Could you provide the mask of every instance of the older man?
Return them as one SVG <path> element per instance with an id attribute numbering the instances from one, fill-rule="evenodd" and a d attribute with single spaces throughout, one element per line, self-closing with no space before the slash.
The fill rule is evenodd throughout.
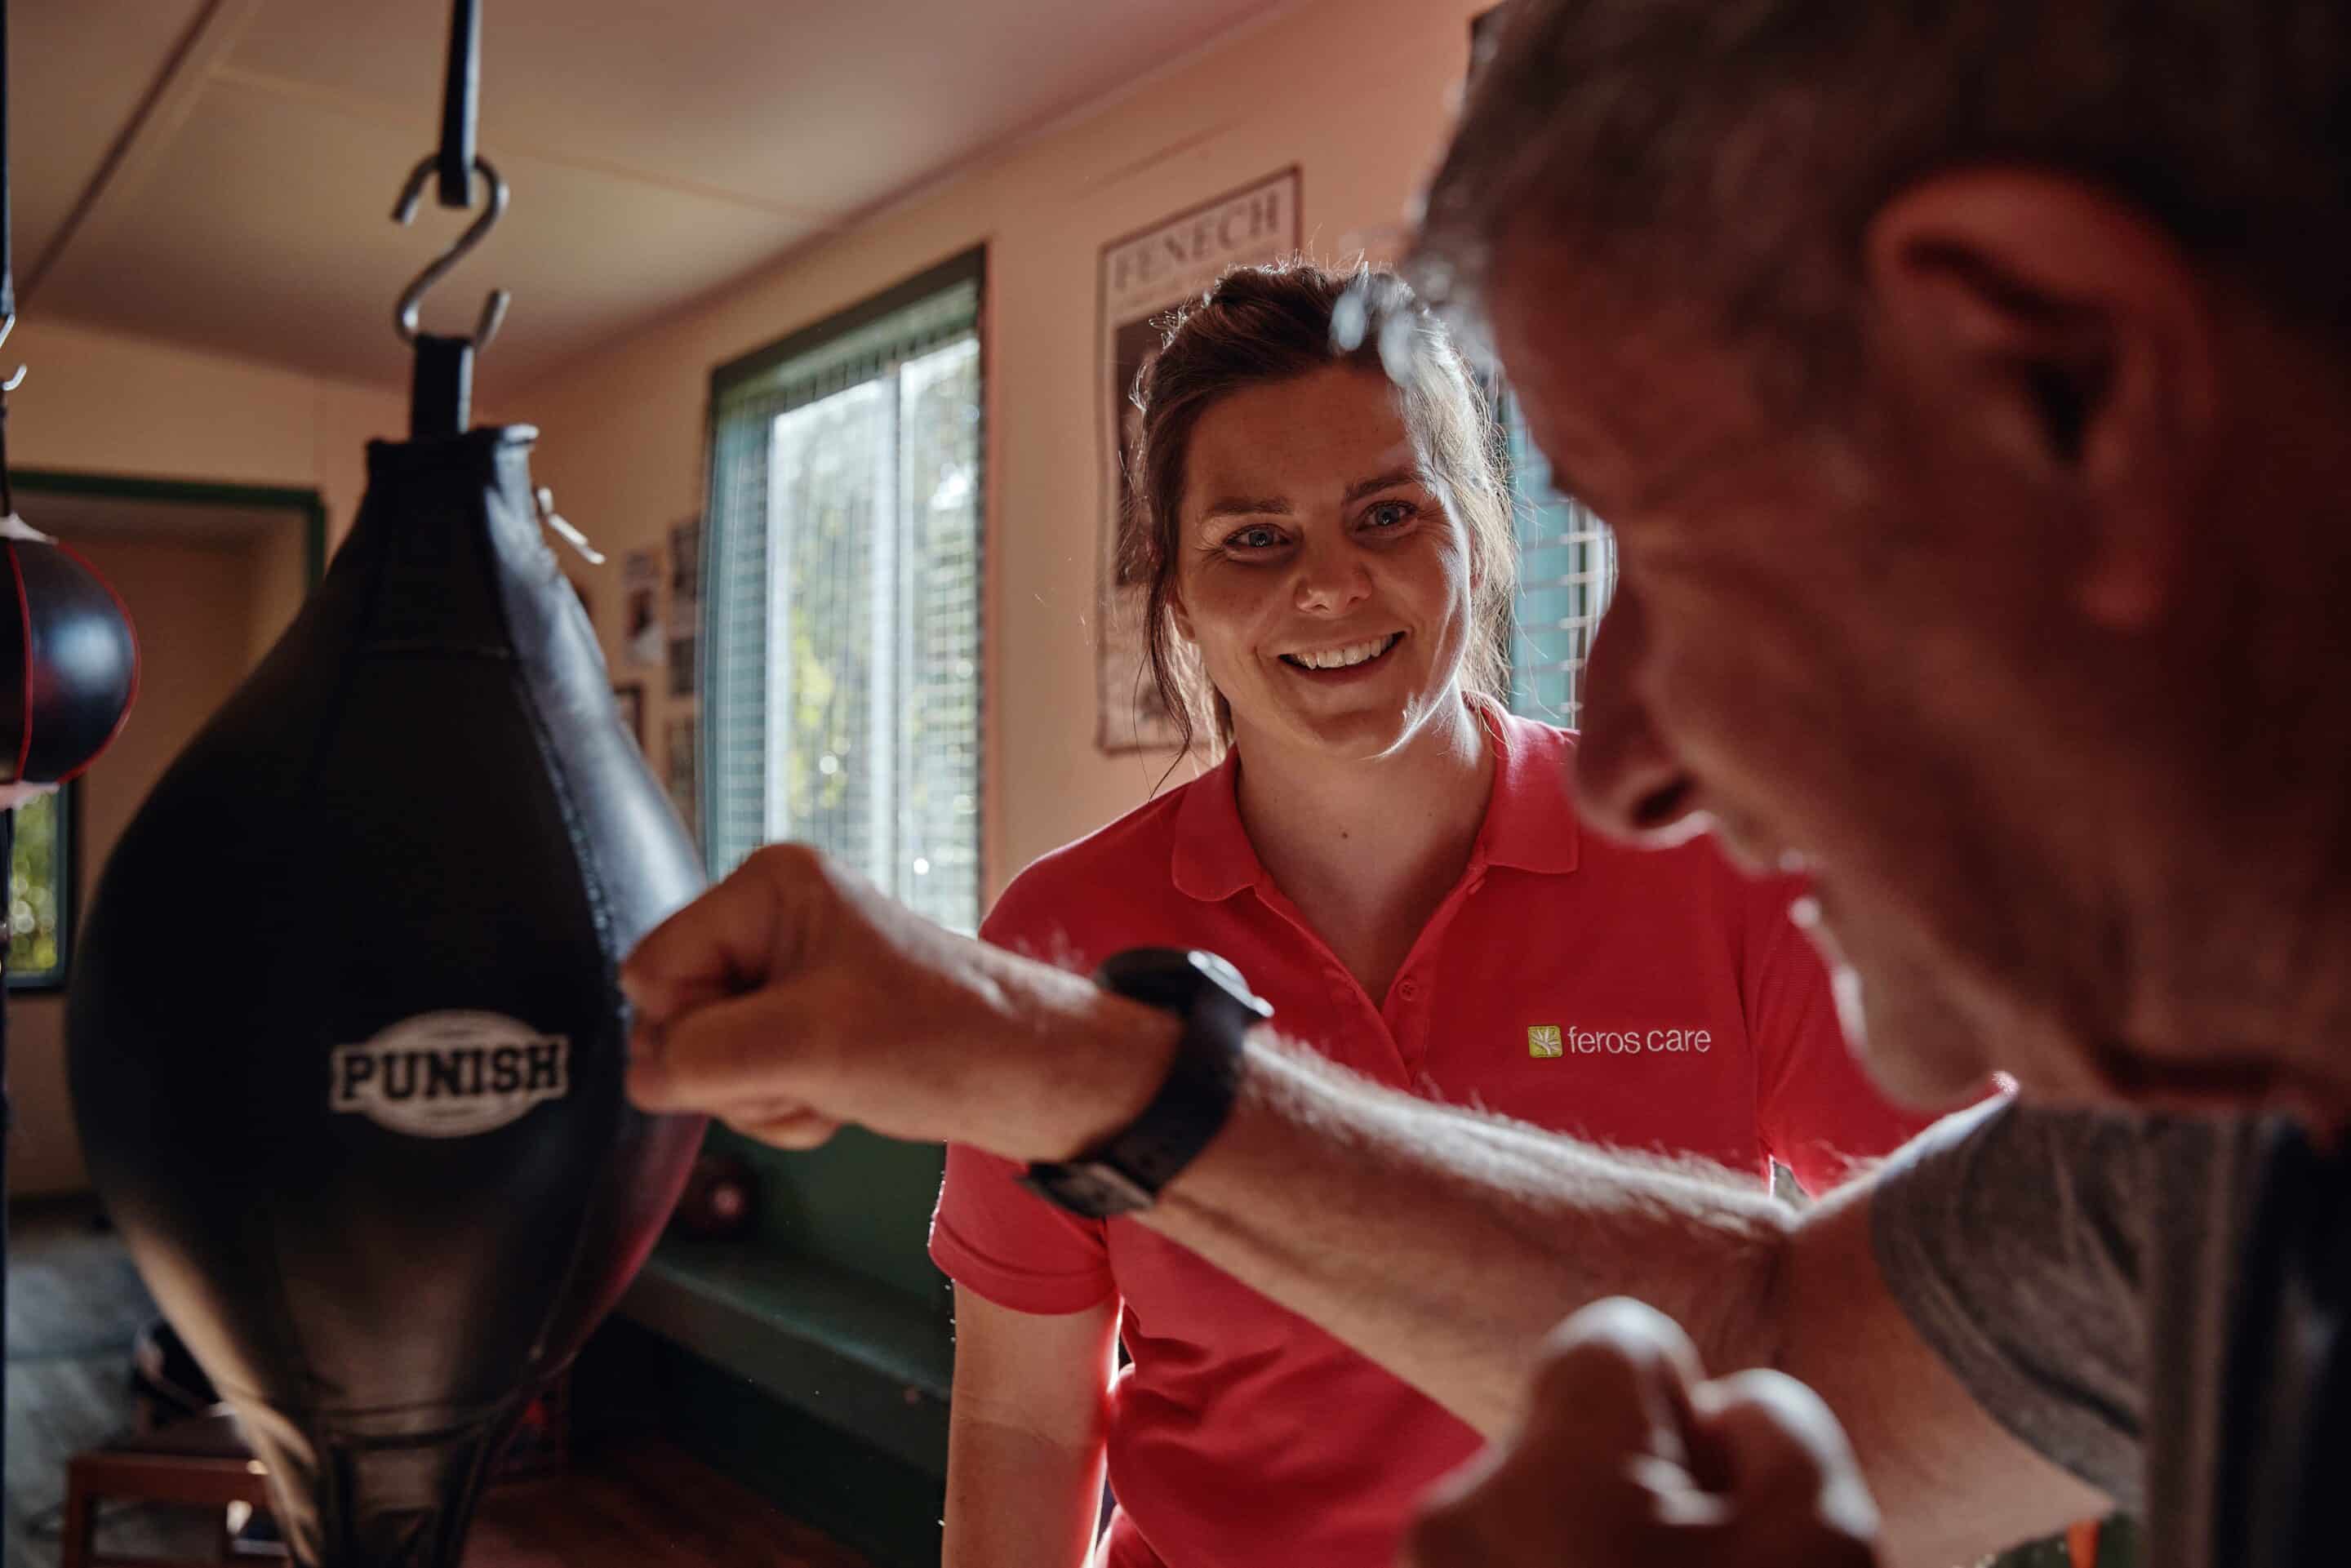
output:
<path id="1" fill-rule="evenodd" d="M 1998 1113 L 1943 1130 L 1876 1184 L 1877 1260 L 1913 1331 L 2005 1428 L 2115 1496 L 2148 1489 L 2160 1563 L 2351 1563 L 2351 1166 L 2335 1148 L 2351 1116 L 2351 865 L 2334 850 L 2351 823 L 2351 622 L 2335 602 L 2351 548 L 2350 20 L 2338 4 L 1585 1 L 1520 7 L 1429 194 L 1423 268 L 1485 320 L 1552 461 L 1617 528 L 1625 588 L 1611 620 L 1581 775 L 1587 807 L 1623 833 L 1657 832 L 1697 812 L 1761 863 L 1802 857 L 1819 879 L 1813 932 L 1860 981 L 1882 1080 L 1928 1093 L 1979 1070 L 1986 1040 L 2037 1099 L 2182 1113 L 2276 1112 L 2300 1124 L 2214 1126 Z M 1541 1430 L 1434 1526 L 1432 1540 L 1491 1540 L 1560 1505 L 1544 1451 L 1580 1440 Z M 1554 1402 L 1625 1375 L 1622 1324 L 1593 1326 L 1551 1372 Z M 1868 1354 L 1817 1376 L 1865 1449 L 1886 1440 L 1849 1381 L 1887 1369 Z M 1783 1531 L 1719 1516 L 1722 1563 Z M 1687 1363 L 1648 1367 L 1649 1393 L 1684 1386 Z M 1670 1448 L 1671 1422 L 1633 1447 Z"/>
<path id="2" fill-rule="evenodd" d="M 799 851 L 768 852 L 647 942 L 628 978 L 647 1024 L 632 1088 L 648 1105 L 704 1107 L 787 1145 L 847 1120 L 1102 1176 L 1137 1215 L 1392 1367 L 1505 1443 L 1430 1516 L 1419 1550 L 1439 1563 L 1948 1563 L 2118 1501 L 2146 1507 L 2165 1567 L 2351 1562 L 2351 1178 L 2335 1145 L 2351 1120 L 2351 701 L 2344 499 L 2351 495 L 2351 20 L 2333 0 L 1536 0 L 1509 24 L 1429 197 L 1422 276 L 1468 319 L 1483 319 L 1557 470 L 1618 528 L 1624 582 L 1594 667 L 1580 785 L 1590 813 L 1625 834 L 1670 831 L 1702 813 L 1758 863 L 1805 862 L 1821 890 L 1806 918 L 1865 1002 L 1880 1075 L 1924 1100 L 2004 1066 L 2040 1101 L 1959 1116 L 1801 1221 L 1739 1192 L 1355 1083 L 1255 1031 L 1247 1040 L 925 927 Z M 1665 1312 L 1607 1302 L 1541 1346 L 1561 1312 L 1625 1292 Z"/>

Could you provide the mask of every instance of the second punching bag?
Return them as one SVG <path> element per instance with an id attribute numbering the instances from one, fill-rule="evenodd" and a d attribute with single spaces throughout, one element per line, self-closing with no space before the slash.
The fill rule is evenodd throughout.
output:
<path id="1" fill-rule="evenodd" d="M 73 1100 L 91 1176 L 153 1291 L 269 1465 L 280 1520 L 300 1561 L 330 1568 L 450 1568 L 486 1468 L 528 1398 L 571 1357 L 650 1249 L 697 1149 L 699 1121 L 643 1117 L 622 1096 L 626 1019 L 615 967 L 637 937 L 699 889 L 697 857 L 613 709 L 605 667 L 582 609 L 539 537 L 528 468 L 528 426 L 370 448 L 370 492 L 350 535 L 296 623 L 155 788 L 105 867 L 76 965 L 68 1015 Z"/>

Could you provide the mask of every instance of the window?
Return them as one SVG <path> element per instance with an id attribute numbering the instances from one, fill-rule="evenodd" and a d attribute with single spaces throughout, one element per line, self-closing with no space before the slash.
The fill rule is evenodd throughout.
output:
<path id="1" fill-rule="evenodd" d="M 70 786 L 36 798 L 16 808 L 12 864 L 8 892 L 8 939 L 5 964 L 6 988 L 12 990 L 53 990 L 64 986 L 68 942 L 73 922 L 72 890 L 74 873 L 72 819 L 79 787 Z"/>
<path id="2" fill-rule="evenodd" d="M 960 932 L 975 929 L 979 912 L 981 423 L 980 256 L 975 252 L 715 374 L 705 634 L 704 819 L 711 872 L 723 875 L 760 844 L 787 838 L 817 845 L 922 914 Z"/>
<path id="3" fill-rule="evenodd" d="M 1613 534 L 1589 507 L 1551 488 L 1549 466 L 1531 438 L 1514 401 L 1505 393 L 1497 399 L 1510 469 L 1520 570 L 1510 648 L 1512 711 L 1569 728 L 1580 728 L 1583 670 L 1593 639 L 1615 584 L 1616 559 Z"/>

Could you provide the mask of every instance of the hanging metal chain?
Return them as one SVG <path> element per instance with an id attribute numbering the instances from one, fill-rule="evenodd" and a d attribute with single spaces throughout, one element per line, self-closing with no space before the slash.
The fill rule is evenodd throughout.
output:
<path id="1" fill-rule="evenodd" d="M 435 183 L 441 206 L 462 211 L 472 205 L 473 177 L 479 172 L 486 192 L 481 214 L 457 240 L 414 277 L 395 304 L 395 326 L 414 351 L 410 423 L 413 437 L 458 434 L 469 421 L 474 354 L 499 330 L 510 296 L 497 288 L 486 298 L 471 338 L 428 333 L 419 328 L 423 295 L 491 231 L 506 209 L 508 192 L 501 177 L 476 151 L 481 10 L 479 0 L 453 0 L 440 146 L 419 162 L 404 185 L 392 216 L 403 225 L 412 220 L 428 183 Z"/>

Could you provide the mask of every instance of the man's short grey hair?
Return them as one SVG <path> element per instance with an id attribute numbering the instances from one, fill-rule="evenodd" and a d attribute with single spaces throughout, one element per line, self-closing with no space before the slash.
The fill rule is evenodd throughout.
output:
<path id="1" fill-rule="evenodd" d="M 1499 241 L 1541 235 L 1615 282 L 1646 283 L 1720 310 L 1730 331 L 1761 331 L 1817 351 L 1844 334 L 1862 229 L 1890 195 L 1938 169 L 1994 166 L 2045 168 L 2096 185 L 2160 225 L 2198 263 L 2228 275 L 2307 330 L 2351 344 L 2351 4 L 2344 0 L 1517 0 L 1487 38 L 1454 141 L 1426 194 L 1411 277 L 1473 344 L 1483 341 L 1481 305 Z"/>

